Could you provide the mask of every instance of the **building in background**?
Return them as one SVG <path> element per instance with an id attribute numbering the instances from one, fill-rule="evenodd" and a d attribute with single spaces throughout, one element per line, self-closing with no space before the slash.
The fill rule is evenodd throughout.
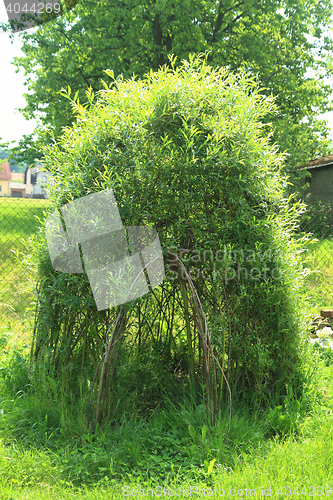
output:
<path id="1" fill-rule="evenodd" d="M 24 174 L 20 173 L 11 172 L 10 192 L 10 196 L 13 197 L 17 197 L 22 198 L 26 197 L 25 193 L 26 189 L 26 187 L 24 183 Z"/>
<path id="2" fill-rule="evenodd" d="M 52 175 L 49 171 L 43 170 L 43 165 L 39 164 L 32 168 L 27 167 L 24 176 L 24 182 L 26 186 L 26 198 L 47 198 L 47 193 L 43 186 L 46 185 L 50 178 L 52 183 Z"/>
<path id="3" fill-rule="evenodd" d="M 24 173 L 16 173 L 10 171 L 10 167 L 8 162 L 5 162 L 0 165 L 0 196 L 6 197 L 27 198 L 47 198 L 48 196 L 44 187 L 50 178 L 52 183 L 52 175 L 49 171 L 43 170 L 43 165 L 39 164 L 36 166 L 31 168 L 27 167 Z"/>
<path id="4" fill-rule="evenodd" d="M 11 195 L 10 188 L 11 178 L 11 173 L 10 169 L 9 162 L 5 162 L 1 164 L 0 165 L 0 197 L 10 196 Z"/>
<path id="5" fill-rule="evenodd" d="M 309 162 L 303 167 L 306 170 L 311 173 L 311 177 L 306 177 L 306 182 L 310 184 L 309 188 L 306 190 L 305 194 L 311 194 L 312 199 L 318 198 L 323 203 L 330 203 L 333 207 L 333 155 L 325 156 Z"/>

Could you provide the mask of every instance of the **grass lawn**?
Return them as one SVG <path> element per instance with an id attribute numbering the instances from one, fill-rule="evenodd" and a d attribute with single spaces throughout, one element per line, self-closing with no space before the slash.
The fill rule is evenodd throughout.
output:
<path id="1" fill-rule="evenodd" d="M 32 414 L 26 423 L 23 410 L 20 421 L 9 430 L 3 421 L 1 425 L 0 490 L 0 499 L 70 499 L 140 498 L 153 495 L 149 488 L 160 494 L 165 487 L 165 496 L 175 498 L 190 490 L 192 498 L 199 498 L 198 487 L 206 491 L 215 489 L 226 498 L 250 496 L 245 490 L 255 490 L 255 497 L 263 496 L 263 487 L 268 497 L 285 499 L 293 493 L 292 497 L 320 496 L 329 497 L 333 482 L 333 430 L 332 393 L 323 405 L 319 405 L 306 415 L 299 425 L 297 434 L 292 432 L 285 436 L 267 434 L 269 427 L 266 415 L 249 415 L 239 410 L 235 412 L 229 435 L 227 437 L 227 417 L 222 419 L 215 429 L 210 429 L 203 440 L 199 433 L 193 440 L 177 412 L 156 414 L 146 423 L 128 416 L 117 429 L 98 433 L 94 438 L 82 432 L 80 437 L 58 436 L 56 430 L 53 438 L 45 423 L 40 432 L 39 442 L 29 443 L 23 429 L 24 425 L 33 425 Z"/>
<path id="2" fill-rule="evenodd" d="M 312 272 L 306 279 L 306 288 L 308 291 L 310 298 L 309 304 L 312 312 L 315 314 L 319 314 L 321 309 L 333 308 L 333 238 L 319 240 L 308 245 L 308 251 L 303 254 L 307 260 L 306 265 Z"/>
<path id="3" fill-rule="evenodd" d="M 32 376 L 26 359 L 25 348 L 31 340 L 28 320 L 24 334 L 22 323 L 27 300 L 31 300 L 31 293 L 26 292 L 26 279 L 33 278 L 32 271 L 24 266 L 20 252 L 26 251 L 25 239 L 37 231 L 38 222 L 33 215 L 41 217 L 49 202 L 44 200 L 0 199 L 0 238 L 2 248 L 0 302 L 1 323 L 0 327 L 0 500 L 43 499 L 62 500 L 75 498 L 96 500 L 151 497 L 174 498 L 178 497 L 205 498 L 209 497 L 234 498 L 269 496 L 276 499 L 318 497 L 330 498 L 333 487 L 333 352 L 308 345 L 304 346 L 304 370 L 307 374 L 308 385 L 301 399 L 297 402 L 290 393 L 282 406 L 259 411 L 254 408 L 243 408 L 234 400 L 231 426 L 228 434 L 228 404 L 221 412 L 217 425 L 213 428 L 207 427 L 190 405 L 182 407 L 166 397 L 164 407 L 158 409 L 145 419 L 129 408 L 125 408 L 121 422 L 98 430 L 94 435 L 87 431 L 84 420 L 75 417 L 75 408 L 67 407 L 60 392 L 54 393 Z M 312 245 L 308 267 L 322 271 L 308 277 L 306 284 L 312 295 L 311 307 L 318 315 L 321 307 L 333 307 L 332 283 L 333 271 L 328 250 L 333 254 L 333 240 L 322 240 Z M 194 425 L 189 425 L 185 410 L 196 418 Z"/>
<path id="4" fill-rule="evenodd" d="M 32 297 L 31 293 L 27 292 L 26 285 L 28 279 L 35 279 L 33 271 L 25 266 L 23 253 L 27 250 L 26 239 L 37 232 L 39 223 L 35 216 L 43 218 L 43 211 L 51 204 L 48 200 L 16 198 L 0 198 L 0 243 L 1 249 L 0 268 L 1 272 L 0 277 L 0 332 L 9 329 L 17 335 L 22 335 L 22 323 L 24 319 L 24 314 L 27 304 L 31 301 Z"/>

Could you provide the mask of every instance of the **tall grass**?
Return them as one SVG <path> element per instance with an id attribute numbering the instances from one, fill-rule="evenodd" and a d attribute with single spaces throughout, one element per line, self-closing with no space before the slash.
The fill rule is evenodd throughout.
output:
<path id="1" fill-rule="evenodd" d="M 2 416 L 0 420 L 0 498 L 31 499 L 57 498 L 62 499 L 142 498 L 147 489 L 166 488 L 166 496 L 177 498 L 167 491 L 185 491 L 192 487 L 192 498 L 199 498 L 194 489 L 201 487 L 201 498 L 206 489 L 224 489 L 226 498 L 231 498 L 231 490 L 254 489 L 257 496 L 262 496 L 262 487 L 274 498 L 285 498 L 298 489 L 298 493 L 326 496 L 332 486 L 332 430 L 333 426 L 332 403 L 332 389 L 325 385 L 332 376 L 332 355 L 308 348 L 309 359 L 317 356 L 316 373 L 311 383 L 312 391 L 308 392 L 300 408 L 289 398 L 282 413 L 294 421 L 287 431 L 282 431 L 283 425 L 269 414 L 263 414 L 255 410 L 236 407 L 229 434 L 227 412 L 222 411 L 215 429 L 206 427 L 198 412 L 191 409 L 189 405 L 182 406 L 170 401 L 167 409 L 154 412 L 148 420 L 125 414 L 117 427 L 100 429 L 93 435 L 74 423 L 70 431 L 63 435 L 55 417 L 57 402 L 50 399 L 48 411 L 39 412 L 27 388 L 9 398 L 10 382 L 4 380 L 1 389 L 2 399 Z M 319 392 L 326 386 L 325 396 Z M 11 367 L 19 364 L 12 360 Z M 192 416 L 192 426 L 187 423 Z"/>

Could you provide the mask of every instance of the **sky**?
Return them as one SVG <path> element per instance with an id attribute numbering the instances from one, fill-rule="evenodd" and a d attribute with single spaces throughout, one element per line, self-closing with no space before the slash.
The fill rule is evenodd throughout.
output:
<path id="1" fill-rule="evenodd" d="M 15 73 L 15 66 L 10 63 L 14 57 L 22 55 L 21 48 L 22 44 L 20 41 L 19 34 L 14 34 L 14 43 L 12 44 L 8 33 L 4 33 L 0 28 L 0 66 L 1 70 L 0 89 L 0 108 L 1 112 L 0 129 L 0 142 L 13 141 L 17 141 L 25 135 L 32 133 L 36 124 L 36 120 L 25 120 L 23 116 L 17 111 L 17 108 L 24 107 L 26 102 L 23 94 L 28 91 L 27 86 L 24 85 L 25 79 L 23 72 Z M 4 23 L 8 21 L 4 3 L 0 0 L 0 21 Z M 333 140 L 333 111 L 320 116 L 329 121 L 329 126 L 331 129 L 331 136 Z M 27 31 L 32 32 L 37 28 L 32 28 Z"/>
<path id="2" fill-rule="evenodd" d="M 14 57 L 23 55 L 21 51 L 21 44 L 18 34 L 14 34 L 14 43 L 12 44 L 8 33 L 4 33 L 0 28 L 0 69 L 1 73 L 0 86 L 0 108 L 1 112 L 0 129 L 0 142 L 10 141 L 19 139 L 24 135 L 31 134 L 35 126 L 35 120 L 31 120 L 27 121 L 15 108 L 24 107 L 26 102 L 23 94 L 27 92 L 27 86 L 24 86 L 25 78 L 23 72 L 15 73 L 15 66 L 9 63 Z M 4 23 L 8 21 L 4 3 L 0 0 L 0 21 Z M 33 32 L 34 28 L 27 31 Z"/>

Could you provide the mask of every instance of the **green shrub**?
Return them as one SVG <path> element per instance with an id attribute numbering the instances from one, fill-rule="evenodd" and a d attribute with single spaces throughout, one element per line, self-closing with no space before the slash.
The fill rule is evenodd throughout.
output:
<path id="1" fill-rule="evenodd" d="M 233 399 L 247 400 L 251 405 L 266 405 L 273 396 L 278 404 L 287 394 L 287 387 L 292 387 L 297 399 L 303 383 L 301 365 L 304 318 L 304 304 L 301 289 L 304 271 L 299 256 L 304 240 L 294 236 L 298 219 L 305 207 L 282 198 L 287 181 L 282 174 L 283 156 L 270 141 L 270 131 L 261 123 L 264 116 L 277 111 L 272 98 L 263 96 L 255 79 L 244 74 L 231 74 L 224 68 L 214 70 L 199 56 L 191 56 L 178 70 L 163 68 L 140 81 L 116 79 L 116 86 L 99 92 L 97 101 L 91 91 L 87 91 L 87 106 L 71 100 L 77 120 L 54 146 L 45 150 L 44 166 L 56 176 L 49 188 L 52 212 L 72 200 L 109 188 L 113 190 L 124 226 L 150 226 L 158 230 L 166 271 L 166 281 L 151 293 L 124 306 L 125 321 L 123 343 L 127 347 L 114 356 L 105 398 L 104 414 L 110 416 L 117 382 L 122 383 L 115 365 L 131 367 L 131 353 L 159 352 L 166 372 L 187 383 L 196 407 L 202 402 L 199 388 L 204 380 L 203 398 L 214 402 L 215 413 L 228 397 L 226 383 L 217 366 L 218 360 L 230 385 Z M 33 344 L 33 358 L 42 360 L 52 379 L 66 377 L 66 390 L 77 398 L 86 398 L 82 408 L 86 409 L 94 375 L 100 374 L 98 363 L 104 353 L 107 329 L 115 320 L 120 308 L 97 312 L 86 274 L 77 275 L 53 271 L 42 226 L 31 257 L 37 267 L 40 286 Z M 212 351 L 205 347 L 203 329 L 204 317 L 200 310 L 201 303 L 210 332 Z M 182 263 L 190 274 L 200 302 L 195 303 L 186 275 L 181 272 Z M 147 398 L 156 397 L 153 379 Z M 90 405 L 95 408 L 97 382 Z M 160 377 L 160 368 L 156 368 L 156 378 Z"/>

